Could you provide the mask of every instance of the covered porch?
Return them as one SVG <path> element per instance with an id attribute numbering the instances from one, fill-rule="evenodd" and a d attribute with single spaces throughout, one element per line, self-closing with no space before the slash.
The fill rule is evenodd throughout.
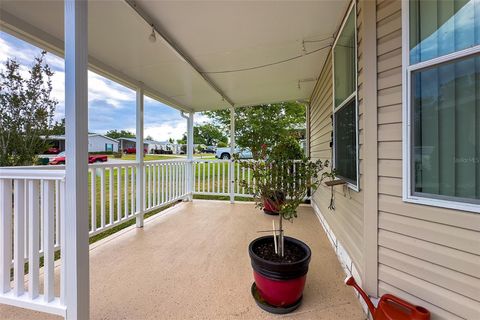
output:
<path id="1" fill-rule="evenodd" d="M 271 219 L 256 212 L 252 203 L 235 203 L 235 196 L 249 196 L 239 185 L 239 180 L 250 179 L 250 172 L 238 169 L 235 161 L 198 161 L 193 159 L 193 128 L 195 113 L 210 110 L 231 109 L 230 152 L 235 150 L 235 108 L 284 101 L 301 101 L 307 105 L 315 84 L 350 1 L 259 3 L 236 2 L 231 6 L 219 2 L 191 3 L 192 8 L 176 2 L 126 1 L 67 1 L 2 2 L 0 20 L 3 30 L 65 58 L 66 152 L 68 163 L 57 170 L 34 168 L 0 169 L 0 213 L 2 232 L 0 243 L 0 302 L 14 307 L 0 306 L 0 319 L 43 319 L 56 315 L 71 319 L 154 319 L 164 318 L 265 319 L 272 317 L 256 307 L 250 293 L 252 278 L 247 246 L 263 225 L 270 227 Z M 88 113 L 88 68 L 136 91 L 136 161 L 129 163 L 87 165 Z M 287 227 L 287 233 L 300 238 L 312 247 L 312 262 L 302 307 L 290 316 L 297 318 L 340 319 L 364 319 L 362 309 L 352 290 L 343 285 L 344 273 L 311 207 L 304 206 L 300 209 L 302 217 Z M 187 160 L 144 162 L 144 96 L 166 103 L 179 110 L 187 123 Z M 179 204 L 160 215 L 144 221 L 144 215 L 181 201 L 190 201 L 195 194 L 229 196 L 230 202 L 193 201 Z M 89 238 L 128 221 L 135 221 L 135 225 L 92 246 L 88 246 Z M 241 14 L 251 16 L 254 23 L 244 23 Z M 24 277 L 25 262 L 29 264 L 29 273 Z M 43 266 L 36 263 L 43 256 Z"/>
<path id="2" fill-rule="evenodd" d="M 258 236 L 257 230 L 271 226 L 271 219 L 262 213 L 249 202 L 237 202 L 233 204 L 223 201 L 196 200 L 181 203 L 145 220 L 144 228 L 130 227 L 90 246 L 90 287 L 91 319 L 273 319 L 278 317 L 264 312 L 255 305 L 250 293 L 250 286 L 253 280 L 247 249 L 248 243 Z M 365 318 L 359 302 L 350 288 L 343 285 L 345 274 L 317 217 L 310 206 L 304 205 L 299 208 L 299 220 L 287 226 L 288 235 L 303 239 L 312 249 L 312 259 L 302 305 L 297 311 L 284 317 L 298 319 L 346 319 L 353 320 Z M 28 320 L 59 319 L 59 317 L 25 309 L 0 305 L 0 315 L 3 320 L 17 319 Z M 59 268 L 56 268 L 56 283 L 59 284 Z M 56 293 L 60 292 L 57 284 Z"/>

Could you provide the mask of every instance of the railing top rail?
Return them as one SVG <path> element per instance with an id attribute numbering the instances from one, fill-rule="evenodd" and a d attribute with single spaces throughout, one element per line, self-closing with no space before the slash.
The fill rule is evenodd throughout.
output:
<path id="1" fill-rule="evenodd" d="M 13 167 L 11 168 L 0 168 L 0 179 L 21 179 L 42 180 L 42 179 L 49 180 L 65 180 L 65 170 L 41 170 L 39 169 L 35 170 L 20 168 Z"/>
<path id="2" fill-rule="evenodd" d="M 198 159 L 193 159 L 193 162 L 197 162 L 199 163 L 203 162 L 216 163 L 221 162 L 219 163 L 224 163 L 231 162 L 231 160 L 215 159 L 200 159 L 196 158 Z"/>

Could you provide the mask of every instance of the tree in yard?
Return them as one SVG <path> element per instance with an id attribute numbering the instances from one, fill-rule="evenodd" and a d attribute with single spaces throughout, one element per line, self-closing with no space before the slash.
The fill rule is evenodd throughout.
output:
<path id="1" fill-rule="evenodd" d="M 193 130 L 194 140 L 194 144 L 200 144 L 208 146 L 218 145 L 219 142 L 225 143 L 229 142 L 227 137 L 222 130 L 222 128 L 216 125 L 209 123 L 198 125 L 199 126 L 194 126 Z M 187 138 L 185 133 L 182 138 L 178 140 L 178 143 L 186 144 Z"/>
<path id="2" fill-rule="evenodd" d="M 259 159 L 263 146 L 270 150 L 277 142 L 282 140 L 300 127 L 304 127 L 306 119 L 305 108 L 302 104 L 295 102 L 283 102 L 280 103 L 239 108 L 235 108 L 235 133 L 237 145 L 243 148 L 249 148 L 252 152 L 255 159 Z M 229 132 L 230 128 L 230 110 L 218 110 L 203 113 L 214 120 L 214 124 L 219 125 L 224 131 Z"/>
<path id="3" fill-rule="evenodd" d="M 65 118 L 63 118 L 59 121 L 56 121 L 47 132 L 47 135 L 65 135 Z"/>
<path id="4" fill-rule="evenodd" d="M 40 136 L 51 129 L 54 111 L 58 102 L 51 97 L 53 72 L 45 61 L 46 51 L 34 59 L 34 63 L 26 75 L 22 72 L 20 64 L 14 59 L 7 59 L 4 67 L 0 69 L 0 166 L 31 165 L 35 160 L 36 155 L 47 148 L 46 141 Z"/>
<path id="5" fill-rule="evenodd" d="M 135 138 L 135 134 L 127 130 L 109 130 L 105 135 L 113 139 L 124 138 Z"/>

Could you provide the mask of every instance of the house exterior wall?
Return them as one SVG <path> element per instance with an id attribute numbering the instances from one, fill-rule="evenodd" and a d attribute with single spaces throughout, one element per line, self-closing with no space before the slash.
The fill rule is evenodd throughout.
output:
<path id="1" fill-rule="evenodd" d="M 118 142 L 111 140 L 99 135 L 94 135 L 96 136 L 89 136 L 88 143 L 88 151 L 91 152 L 105 152 L 106 150 L 106 144 L 113 144 L 113 150 L 114 152 L 118 152 Z"/>
<path id="2" fill-rule="evenodd" d="M 401 1 L 384 1 L 378 0 L 377 5 L 378 133 L 379 169 L 378 215 L 379 293 L 393 293 L 426 307 L 434 314 L 433 319 L 480 319 L 480 214 L 459 211 L 408 203 L 402 201 L 402 73 L 402 14 Z"/>
<path id="3" fill-rule="evenodd" d="M 326 222 L 335 236 L 336 243 L 340 256 L 349 256 L 342 263 L 345 269 L 350 269 L 348 262 L 352 261 L 357 271 L 362 275 L 363 271 L 363 222 L 364 218 L 363 211 L 364 194 L 363 187 L 363 130 L 362 77 L 359 75 L 357 87 L 359 122 L 359 177 L 359 193 L 346 187 L 338 186 L 334 187 L 336 211 L 328 210 L 332 188 L 324 186 L 320 186 L 313 196 L 312 200 L 314 207 L 318 208 Z M 332 88 L 332 54 L 330 51 L 311 98 L 309 111 L 310 123 L 310 155 L 312 159 L 328 160 L 332 161 L 332 150 L 331 146 L 332 138 L 333 93 Z M 357 43 L 361 42 L 360 32 L 362 31 L 362 17 L 360 13 L 362 4 L 360 3 L 356 6 L 357 14 Z M 362 47 L 357 45 L 358 66 L 358 70 L 362 71 Z"/>
<path id="4" fill-rule="evenodd" d="M 374 65 L 364 65 L 363 17 L 362 10 L 364 2 L 360 1 L 357 6 L 358 50 L 358 88 L 360 180 L 360 192 L 344 192 L 341 186 L 335 187 L 336 211 L 329 211 L 330 188 L 320 187 L 314 195 L 312 203 L 320 213 L 322 222 L 333 244 L 341 243 L 341 248 L 336 250 L 340 257 L 346 253 L 358 271 L 357 278 L 365 279 L 365 267 L 376 268 L 367 262 L 366 247 L 372 244 L 377 248 L 376 290 L 380 296 L 386 293 L 392 293 L 411 302 L 425 307 L 432 312 L 432 320 L 447 319 L 480 319 L 480 214 L 404 202 L 402 196 L 403 173 L 402 144 L 403 116 L 402 79 L 402 1 L 377 0 L 374 7 L 376 19 L 376 57 Z M 310 154 L 313 159 L 332 160 L 332 151 L 330 146 L 332 127 L 332 69 L 330 56 L 324 67 L 310 101 Z M 365 164 L 367 160 L 378 165 L 377 181 L 376 214 L 375 238 L 365 232 L 366 214 L 370 215 L 365 186 Z M 364 126 L 372 119 L 365 119 L 366 114 L 376 118 L 377 130 L 376 153 L 365 152 Z M 376 100 L 367 107 L 377 109 L 373 114 L 365 112 L 364 89 L 366 82 L 376 82 Z M 376 72 L 366 80 L 364 71 L 368 68 L 376 68 Z"/>

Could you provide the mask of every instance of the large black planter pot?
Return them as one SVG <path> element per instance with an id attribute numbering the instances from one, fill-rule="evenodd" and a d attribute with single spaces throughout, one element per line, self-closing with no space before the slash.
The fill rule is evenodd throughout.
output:
<path id="1" fill-rule="evenodd" d="M 260 307 L 267 311 L 275 313 L 284 313 L 293 311 L 300 305 L 309 265 L 311 257 L 311 249 L 304 243 L 296 239 L 289 237 L 284 238 L 285 244 L 289 243 L 299 247 L 305 254 L 302 259 L 294 263 L 274 262 L 266 260 L 260 257 L 255 253 L 254 249 L 265 242 L 273 242 L 273 236 L 266 236 L 255 239 L 249 244 L 249 253 L 253 270 L 255 282 L 255 289 L 258 294 L 255 298 Z"/>

